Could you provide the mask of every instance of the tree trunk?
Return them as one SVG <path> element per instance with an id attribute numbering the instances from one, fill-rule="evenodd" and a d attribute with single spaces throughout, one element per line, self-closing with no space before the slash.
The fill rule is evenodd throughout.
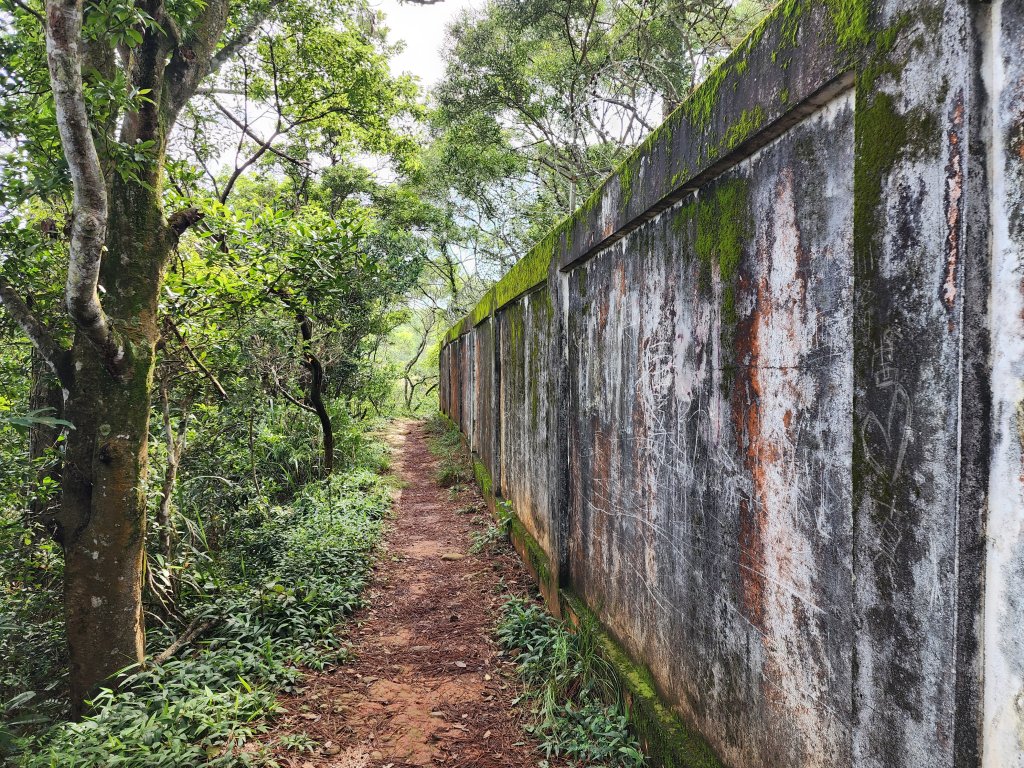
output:
<path id="1" fill-rule="evenodd" d="M 106 290 L 105 304 L 111 323 L 126 340 L 127 360 L 121 367 L 126 373 L 114 375 L 82 332 L 77 333 L 72 351 L 75 373 L 64 415 L 76 427 L 68 436 L 63 475 L 63 498 L 59 534 L 65 557 L 65 616 L 70 658 L 71 698 L 75 716 L 83 714 L 83 703 L 100 685 L 115 684 L 121 669 L 144 661 L 144 632 L 142 603 L 149 423 L 157 331 L 157 304 L 163 268 L 175 238 L 163 221 L 158 202 L 157 184 L 151 190 L 114 183 L 107 251 L 101 280 Z"/>
<path id="2" fill-rule="evenodd" d="M 303 344 L 303 365 L 311 372 L 311 380 L 308 398 L 320 422 L 323 435 L 323 443 L 325 467 L 325 475 L 329 476 L 333 473 L 334 463 L 334 440 L 333 429 L 323 397 L 324 385 L 324 370 L 321 362 L 312 350 L 312 336 L 313 332 L 312 321 L 308 316 L 300 312 L 298 318 Z"/>

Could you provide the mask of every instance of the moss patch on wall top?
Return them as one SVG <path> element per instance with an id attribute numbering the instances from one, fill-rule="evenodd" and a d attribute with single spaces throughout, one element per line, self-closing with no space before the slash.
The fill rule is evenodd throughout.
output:
<path id="1" fill-rule="evenodd" d="M 474 309 L 467 321 L 456 325 L 445 338 L 448 343 L 506 304 L 545 281 L 550 271 L 551 262 L 572 248 L 574 230 L 581 225 L 592 225 L 590 213 L 609 192 L 611 179 L 617 180 L 620 210 L 625 210 L 636 195 L 639 184 L 639 171 L 644 159 L 663 146 L 670 152 L 673 135 L 685 125 L 689 126 L 692 140 L 702 144 L 693 155 L 699 160 L 709 161 L 725 155 L 756 134 L 774 117 L 767 110 L 791 108 L 793 95 L 785 84 L 772 104 L 754 104 L 746 108 L 716 136 L 709 136 L 713 118 L 725 95 L 734 93 L 743 79 L 754 76 L 764 78 L 764 72 L 749 72 L 750 57 L 771 29 L 775 47 L 770 57 L 780 71 L 785 70 L 799 43 L 800 33 L 808 15 L 819 5 L 811 0 L 784 0 L 755 28 L 735 50 L 698 85 L 682 104 L 625 159 L 579 209 L 561 222 L 530 250 Z M 828 29 L 822 32 L 833 43 L 842 67 L 851 67 L 863 51 L 878 43 L 879 35 L 872 29 L 872 0 L 824 0 Z M 675 169 L 665 188 L 657 188 L 656 195 L 670 192 L 686 182 L 694 174 L 683 158 L 665 158 L 674 162 L 665 172 Z"/>

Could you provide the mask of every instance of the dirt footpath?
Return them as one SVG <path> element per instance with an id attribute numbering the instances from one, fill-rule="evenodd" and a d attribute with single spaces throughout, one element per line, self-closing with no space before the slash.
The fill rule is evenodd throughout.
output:
<path id="1" fill-rule="evenodd" d="M 276 748 L 274 757 L 284 766 L 327 768 L 398 768 L 441 765 L 455 768 L 534 767 L 542 757 L 522 730 L 523 707 L 513 702 L 521 692 L 511 665 L 493 640 L 493 626 L 509 588 L 524 593 L 533 587 L 519 560 L 506 545 L 499 554 L 469 555 L 472 531 L 483 532 L 491 521 L 475 485 L 454 494 L 436 483 L 435 466 L 422 423 L 409 421 L 396 424 L 389 438 L 393 448 L 393 470 L 403 485 L 396 498 L 396 516 L 369 589 L 369 608 L 359 613 L 346 625 L 355 660 L 327 673 L 309 673 L 301 695 L 281 697 L 288 713 L 269 736 L 276 741 L 291 734 L 306 734 L 317 746 L 297 738 L 313 752 L 293 749 Z"/>

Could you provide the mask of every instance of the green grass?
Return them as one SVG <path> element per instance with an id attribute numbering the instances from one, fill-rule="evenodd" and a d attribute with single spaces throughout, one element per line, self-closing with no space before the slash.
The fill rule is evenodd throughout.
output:
<path id="1" fill-rule="evenodd" d="M 515 598 L 506 603 L 497 628 L 498 639 L 505 649 L 516 654 L 518 672 L 525 685 L 524 698 L 531 704 L 534 721 L 526 728 L 549 758 L 555 756 L 577 760 L 591 768 L 640 768 L 646 761 L 639 744 L 630 732 L 624 707 L 618 699 L 614 671 L 598 652 L 596 634 L 585 620 L 573 631 L 552 616 L 539 603 Z"/>

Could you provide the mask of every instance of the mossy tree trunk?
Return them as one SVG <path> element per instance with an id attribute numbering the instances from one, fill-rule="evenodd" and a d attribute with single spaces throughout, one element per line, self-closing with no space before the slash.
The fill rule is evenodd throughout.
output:
<path id="1" fill-rule="evenodd" d="M 78 332 L 72 350 L 74 373 L 64 414 L 76 426 L 68 437 L 63 476 L 63 498 L 59 533 L 65 556 L 65 608 L 71 664 L 72 701 L 83 702 L 99 685 L 115 679 L 119 671 L 144 659 L 144 629 L 142 606 L 149 421 L 156 344 L 158 340 L 157 301 L 163 270 L 177 237 L 163 219 L 156 193 L 159 178 L 146 179 L 153 189 L 137 184 L 115 184 L 111 196 L 111 213 L 101 280 L 105 290 L 104 309 L 124 348 L 125 359 L 115 375 L 84 333 Z"/>
<path id="2" fill-rule="evenodd" d="M 119 46 L 117 56 L 108 39 L 83 39 L 84 0 L 46 0 L 44 17 L 49 75 L 59 135 L 73 190 L 68 271 L 65 287 L 66 313 L 76 330 L 72 348 L 66 350 L 11 285 L 0 278 L 0 304 L 21 327 L 66 392 L 63 417 L 74 425 L 68 436 L 62 471 L 62 500 L 52 528 L 64 551 L 66 628 L 71 660 L 71 695 L 75 714 L 81 714 L 85 699 L 100 685 L 115 681 L 121 669 L 144 661 L 144 629 L 142 608 L 149 417 L 158 331 L 157 305 L 167 260 L 179 236 L 199 218 L 194 208 L 163 217 L 161 191 L 167 139 L 175 120 L 203 80 L 250 43 L 257 29 L 283 0 L 273 0 L 254 10 L 230 3 L 240 15 L 226 40 L 230 0 L 209 0 L 197 6 L 184 33 L 160 0 L 143 0 L 137 6 L 155 22 L 138 30 L 141 41 L 134 47 Z M 82 71 L 110 80 L 119 69 L 133 92 L 147 95 L 131 109 L 97 123 L 89 113 Z M 120 145 L 145 149 L 145 160 L 125 169 L 96 149 Z"/>

